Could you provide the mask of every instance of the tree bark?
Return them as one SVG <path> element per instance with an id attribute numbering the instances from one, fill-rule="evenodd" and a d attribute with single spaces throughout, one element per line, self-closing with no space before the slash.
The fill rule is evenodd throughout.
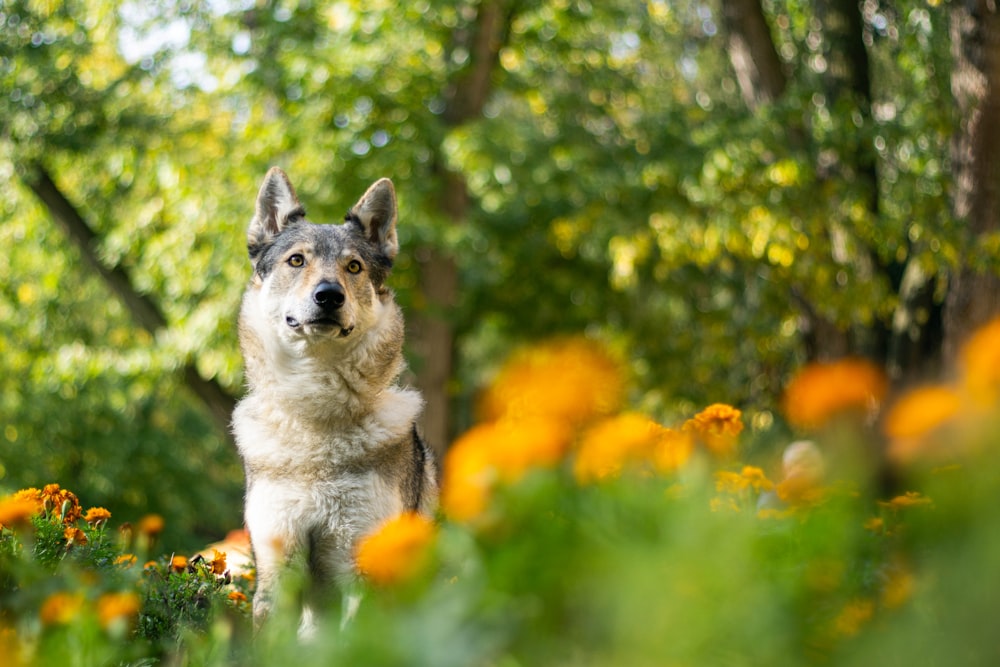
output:
<path id="1" fill-rule="evenodd" d="M 726 0 L 723 4 L 723 15 L 728 36 L 728 53 L 745 103 L 752 111 L 762 104 L 772 102 L 781 97 L 787 85 L 787 78 L 759 0 Z"/>
<path id="2" fill-rule="evenodd" d="M 416 255 L 424 304 L 411 320 L 412 344 L 420 361 L 416 370 L 416 383 L 423 393 L 426 403 L 421 425 L 427 439 L 440 455 L 446 450 L 452 435 L 450 413 L 451 394 L 448 387 L 452 374 L 455 338 L 450 313 L 458 299 L 458 268 L 454 258 L 438 248 L 420 248 Z M 442 118 L 446 128 L 454 128 L 479 117 L 492 89 L 492 78 L 498 62 L 499 53 L 506 41 L 512 16 L 503 0 L 486 1 L 478 6 L 475 20 L 466 28 L 456 30 L 452 49 L 464 49 L 469 55 L 466 65 L 449 80 L 443 93 L 445 104 Z M 466 223 L 471 204 L 464 176 L 448 169 L 439 156 L 434 167 L 440 183 L 439 209 L 452 224 L 459 225 Z"/>
<path id="3" fill-rule="evenodd" d="M 966 222 L 969 254 L 980 246 L 979 241 L 983 236 L 1000 230 L 1000 19 L 995 2 L 988 0 L 964 0 L 954 4 L 952 11 L 951 32 L 954 61 L 952 91 L 959 109 L 960 123 L 952 143 L 952 165 L 955 186 L 953 208 L 956 218 Z M 1000 314 L 1000 279 L 995 266 L 984 266 L 966 263 L 955 271 L 950 284 L 945 306 L 944 355 L 946 367 L 954 367 L 961 344 L 974 329 Z"/>
<path id="4" fill-rule="evenodd" d="M 153 301 L 135 289 L 127 273 L 120 267 L 107 267 L 98 257 L 95 248 L 97 237 L 82 215 L 61 190 L 43 165 L 34 162 L 23 171 L 22 180 L 43 204 L 53 218 L 79 250 L 85 263 L 102 278 L 111 291 L 123 302 L 137 326 L 151 333 L 167 326 L 166 319 Z M 232 411 L 237 400 L 214 379 L 204 379 L 192 363 L 188 363 L 183 367 L 185 383 L 206 407 L 217 426 L 227 439 L 231 439 L 230 426 Z"/>

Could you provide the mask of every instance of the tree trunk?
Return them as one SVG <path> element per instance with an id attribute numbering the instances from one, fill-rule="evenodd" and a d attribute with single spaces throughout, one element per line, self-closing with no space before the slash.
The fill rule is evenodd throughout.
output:
<path id="1" fill-rule="evenodd" d="M 787 85 L 787 78 L 778 54 L 759 0 L 726 0 L 723 4 L 723 14 L 728 36 L 728 53 L 744 100 L 749 109 L 755 109 L 762 104 L 775 101 L 782 95 Z"/>
<path id="2" fill-rule="evenodd" d="M 988 0 L 963 0 L 953 5 L 951 26 L 952 46 L 955 65 L 952 74 L 952 90 L 960 113 L 960 124 L 952 143 L 952 164 L 955 186 L 953 208 L 956 218 L 966 222 L 969 255 L 982 245 L 978 241 L 986 235 L 1000 230 L 1000 17 L 995 3 Z M 953 274 L 946 302 L 944 329 L 944 358 L 947 366 L 954 366 L 960 345 L 974 329 L 1000 314 L 1000 281 L 996 268 L 977 264 L 964 264 Z"/>
<path id="3" fill-rule="evenodd" d="M 102 278 L 111 291 L 121 300 L 137 325 L 152 334 L 167 325 L 166 319 L 153 301 L 135 289 L 127 273 L 119 267 L 107 267 L 100 261 L 95 250 L 96 235 L 78 210 L 68 199 L 42 165 L 35 163 L 25 169 L 22 180 L 47 209 L 54 220 L 78 248 L 85 263 Z M 231 441 L 230 427 L 232 411 L 237 400 L 217 383 L 216 379 L 204 379 L 191 362 L 183 367 L 185 383 L 206 407 L 221 433 Z"/>
<path id="4" fill-rule="evenodd" d="M 426 403 L 421 425 L 425 436 L 433 448 L 440 454 L 446 450 L 453 434 L 451 429 L 449 384 L 454 360 L 454 333 L 450 315 L 456 303 L 458 290 L 458 268 L 454 259 L 439 248 L 420 248 L 416 255 L 424 304 L 411 319 L 411 342 L 420 362 L 416 366 L 416 383 L 423 393 Z M 486 1 L 479 4 L 474 22 L 455 31 L 452 49 L 462 48 L 470 55 L 466 65 L 449 80 L 444 91 L 445 107 L 442 117 L 446 128 L 453 128 L 480 117 L 492 88 L 492 77 L 496 67 L 500 50 L 506 41 L 512 16 L 502 0 Z M 452 225 L 464 224 L 469 216 L 470 200 L 464 176 L 449 170 L 442 159 L 436 159 L 435 170 L 441 186 L 438 207 Z"/>

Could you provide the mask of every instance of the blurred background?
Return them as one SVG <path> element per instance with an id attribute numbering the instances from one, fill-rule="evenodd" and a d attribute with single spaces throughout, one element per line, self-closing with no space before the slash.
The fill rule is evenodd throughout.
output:
<path id="1" fill-rule="evenodd" d="M 716 400 L 737 405 L 760 442 L 785 437 L 776 405 L 789 374 L 805 361 L 860 354 L 883 365 L 897 388 L 946 371 L 960 339 L 999 310 L 1000 140 L 1000 26 L 995 12 L 937 0 L 648 0 L 341 2 L 0 0 L 0 493 L 56 482 L 124 522 L 154 511 L 166 517 L 165 543 L 190 549 L 241 524 L 242 472 L 226 426 L 243 388 L 235 327 L 239 297 L 250 273 L 244 239 L 259 184 L 271 164 L 287 170 L 313 222 L 338 222 L 371 181 L 389 175 L 397 186 L 403 249 L 391 282 L 407 315 L 409 376 L 429 401 L 422 428 L 439 452 L 475 419 L 476 394 L 510 349 L 557 334 L 582 333 L 607 343 L 630 363 L 633 406 L 665 420 Z"/>

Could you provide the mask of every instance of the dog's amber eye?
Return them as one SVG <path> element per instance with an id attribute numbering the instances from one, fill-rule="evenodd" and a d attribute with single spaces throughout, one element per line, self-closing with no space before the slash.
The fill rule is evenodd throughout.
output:
<path id="1" fill-rule="evenodd" d="M 305 262 L 305 258 L 300 254 L 294 254 L 289 257 L 287 261 L 290 266 L 298 268 L 303 266 Z"/>
<path id="2" fill-rule="evenodd" d="M 349 273 L 353 274 L 357 274 L 361 272 L 362 266 L 360 262 L 356 260 L 351 260 L 347 265 L 347 269 Z"/>

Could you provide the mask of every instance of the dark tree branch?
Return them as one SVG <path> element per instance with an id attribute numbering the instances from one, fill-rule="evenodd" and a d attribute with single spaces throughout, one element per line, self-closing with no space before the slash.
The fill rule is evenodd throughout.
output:
<path id="1" fill-rule="evenodd" d="M 120 266 L 108 267 L 100 260 L 95 249 L 98 238 L 81 214 L 60 189 L 43 165 L 34 162 L 23 172 L 22 180 L 44 205 L 52 217 L 80 251 L 82 258 L 91 269 L 99 274 L 111 291 L 121 300 L 137 325 L 152 334 L 168 325 L 166 319 L 154 302 L 147 296 L 137 291 L 125 271 Z M 229 424 L 236 399 L 230 394 L 214 379 L 204 379 L 192 363 L 184 365 L 184 378 L 187 385 L 204 404 L 220 429 L 230 438 Z"/>

